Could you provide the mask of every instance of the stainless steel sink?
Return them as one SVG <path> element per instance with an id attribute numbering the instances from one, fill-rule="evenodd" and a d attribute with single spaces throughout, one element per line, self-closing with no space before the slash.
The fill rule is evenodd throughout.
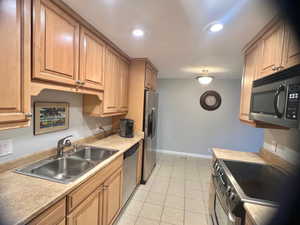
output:
<path id="1" fill-rule="evenodd" d="M 16 170 L 16 172 L 22 174 L 40 178 L 61 183 L 68 183 L 73 181 L 81 176 L 101 162 L 110 157 L 118 151 L 109 150 L 98 148 L 85 146 L 81 146 L 81 147 L 72 151 L 68 154 L 63 157 L 59 158 L 54 157 L 37 162 Z"/>
<path id="2" fill-rule="evenodd" d="M 97 163 L 101 162 L 107 159 L 117 152 L 116 151 L 92 147 L 93 146 L 82 146 L 82 149 L 78 150 L 72 154 L 72 157 L 77 158 L 83 159 L 89 161 Z"/>

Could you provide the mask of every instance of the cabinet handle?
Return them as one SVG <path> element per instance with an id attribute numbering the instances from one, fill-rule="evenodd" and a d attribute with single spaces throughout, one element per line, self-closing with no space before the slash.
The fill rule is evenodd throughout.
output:
<path id="1" fill-rule="evenodd" d="M 28 113 L 26 113 L 25 116 L 27 118 L 32 118 L 33 116 L 34 115 L 30 112 Z"/>
<path id="2" fill-rule="evenodd" d="M 272 66 L 272 70 L 275 71 L 279 70 L 278 69 L 278 67 L 274 66 Z"/>
<path id="3" fill-rule="evenodd" d="M 277 67 L 277 70 L 281 70 L 284 69 L 284 66 L 281 66 Z"/>
<path id="4" fill-rule="evenodd" d="M 81 84 L 81 81 L 80 80 L 76 80 L 75 83 L 79 85 Z"/>
<path id="5" fill-rule="evenodd" d="M 79 84 L 84 85 L 85 85 L 85 82 L 83 81 Z"/>

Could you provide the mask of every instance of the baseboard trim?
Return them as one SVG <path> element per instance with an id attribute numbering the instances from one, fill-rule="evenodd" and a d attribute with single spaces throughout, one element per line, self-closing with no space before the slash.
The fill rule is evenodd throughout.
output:
<path id="1" fill-rule="evenodd" d="M 190 157 L 203 158 L 208 159 L 212 159 L 212 155 L 197 154 L 193 153 L 179 152 L 170 150 L 162 149 L 157 149 L 157 152 L 162 153 L 177 155 L 185 156 Z"/>

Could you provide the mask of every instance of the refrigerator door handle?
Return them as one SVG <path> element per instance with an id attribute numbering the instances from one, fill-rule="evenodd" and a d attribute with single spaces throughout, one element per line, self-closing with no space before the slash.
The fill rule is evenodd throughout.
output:
<path id="1" fill-rule="evenodd" d="M 156 109 L 154 108 L 152 108 L 152 113 L 151 111 L 152 117 L 152 125 L 151 138 L 155 137 L 156 135 L 156 117 L 155 113 Z"/>
<path id="2" fill-rule="evenodd" d="M 152 137 L 152 125 L 153 127 L 152 121 L 153 123 L 152 118 L 152 113 L 148 115 L 148 124 L 147 135 L 148 137 Z"/>

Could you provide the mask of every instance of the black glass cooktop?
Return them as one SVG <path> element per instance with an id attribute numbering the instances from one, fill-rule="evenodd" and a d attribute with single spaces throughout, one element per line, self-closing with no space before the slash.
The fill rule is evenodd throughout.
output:
<path id="1" fill-rule="evenodd" d="M 263 164 L 251 163 L 245 162 L 224 160 L 225 165 L 229 170 L 236 181 L 244 193 L 246 195 L 251 198 L 259 199 L 264 200 L 275 202 L 279 202 L 281 185 L 282 186 L 286 179 L 287 175 L 278 169 L 272 166 Z"/>

